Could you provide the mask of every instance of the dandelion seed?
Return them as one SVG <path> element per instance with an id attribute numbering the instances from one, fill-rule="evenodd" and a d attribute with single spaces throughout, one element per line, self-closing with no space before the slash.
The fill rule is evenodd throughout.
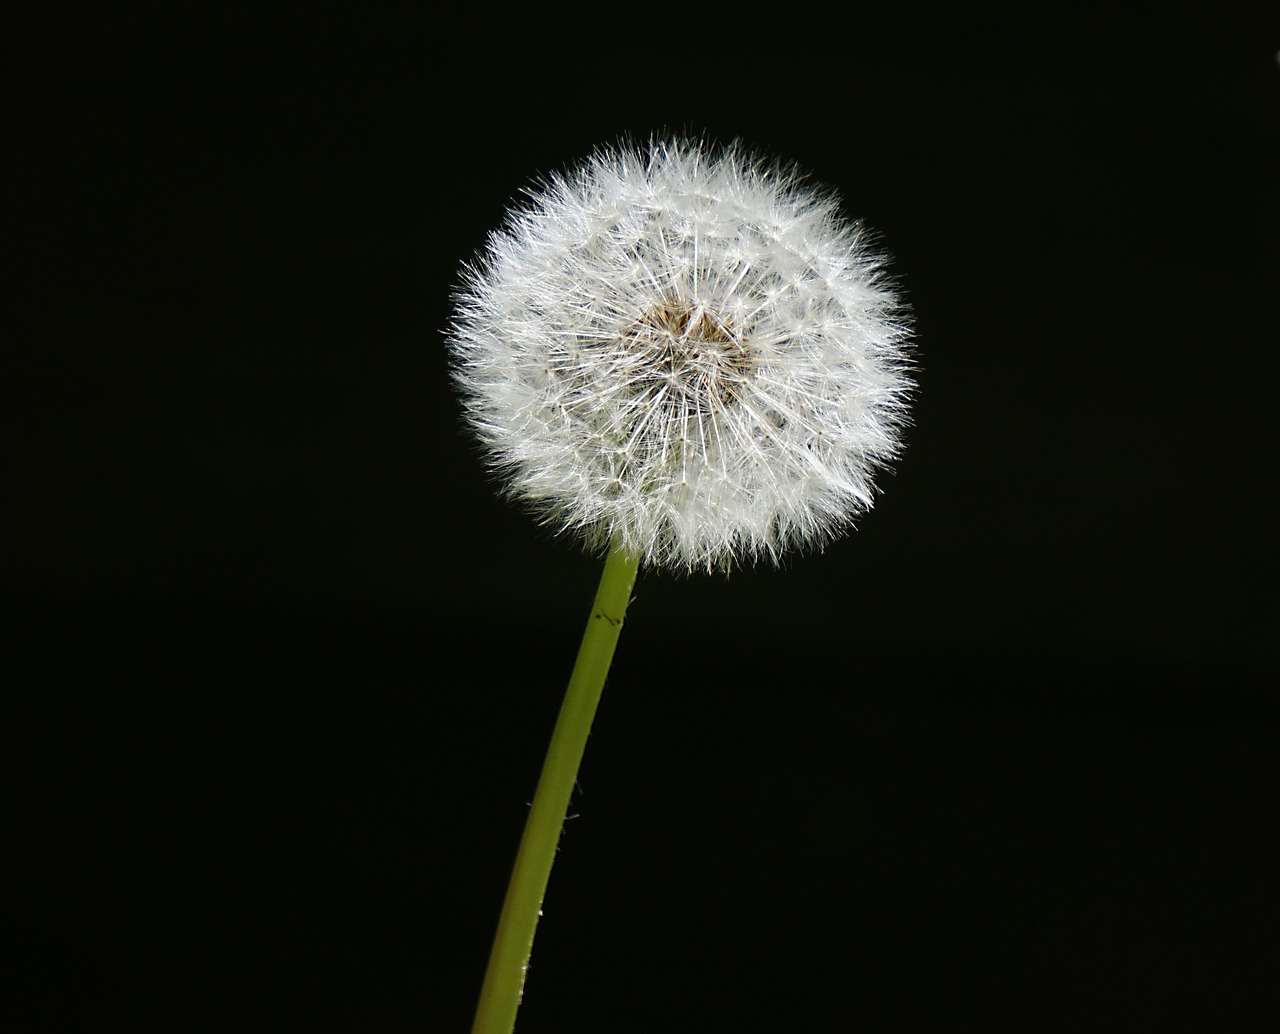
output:
<path id="1" fill-rule="evenodd" d="M 594 548 L 617 543 L 650 565 L 690 570 L 778 556 L 791 547 L 819 547 L 873 504 L 873 475 L 898 453 L 910 389 L 907 325 L 897 295 L 860 226 L 841 217 L 836 199 L 812 187 L 794 167 L 760 162 L 738 148 L 715 150 L 691 141 L 655 141 L 646 148 L 603 148 L 572 171 L 542 181 L 490 237 L 482 256 L 467 269 L 450 332 L 457 380 L 473 427 L 508 492 L 528 503 L 556 530 L 580 533 Z"/>

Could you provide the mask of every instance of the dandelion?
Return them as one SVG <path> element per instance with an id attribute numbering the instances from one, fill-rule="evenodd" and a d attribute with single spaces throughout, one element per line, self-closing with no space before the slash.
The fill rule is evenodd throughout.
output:
<path id="1" fill-rule="evenodd" d="M 789 548 L 818 548 L 873 505 L 873 475 L 898 454 L 910 391 L 908 330 L 897 295 L 862 227 L 841 217 L 838 202 L 789 165 L 759 161 L 740 148 L 713 149 L 692 140 L 601 149 L 567 174 L 544 179 L 492 234 L 478 260 L 466 268 L 448 338 L 468 419 L 505 489 L 558 531 L 577 534 L 607 556 L 602 580 L 532 805 L 485 977 L 473 1034 L 508 1034 L 513 1028 L 538 917 L 573 785 L 640 563 L 688 572 L 781 557 Z"/>
<path id="2" fill-rule="evenodd" d="M 897 453 L 909 386 L 902 310 L 862 229 L 841 219 L 836 199 L 807 185 L 796 169 L 754 161 L 736 148 L 717 154 L 696 143 L 666 142 L 648 148 L 601 150 L 569 175 L 550 178 L 492 235 L 482 259 L 468 271 L 450 335 L 469 418 L 509 493 L 529 503 L 556 529 L 581 533 L 596 548 L 618 543 L 648 565 L 689 569 L 731 566 L 735 561 L 778 557 L 789 548 L 821 545 L 873 503 L 872 474 Z"/>

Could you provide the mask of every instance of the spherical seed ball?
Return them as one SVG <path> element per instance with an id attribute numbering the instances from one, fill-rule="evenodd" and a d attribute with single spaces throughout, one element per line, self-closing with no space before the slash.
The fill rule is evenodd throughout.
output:
<path id="1" fill-rule="evenodd" d="M 716 150 L 690 140 L 601 149 L 572 171 L 543 180 L 490 237 L 483 252 L 464 272 L 449 333 L 455 372 L 470 423 L 506 488 L 559 530 L 581 532 L 592 547 L 615 542 L 640 553 L 644 563 L 690 570 L 779 555 L 792 546 L 819 546 L 873 503 L 872 475 L 898 452 L 910 389 L 907 322 L 877 254 L 866 247 L 862 228 L 841 218 L 836 199 L 811 187 L 793 167 L 759 161 L 738 148 Z"/>

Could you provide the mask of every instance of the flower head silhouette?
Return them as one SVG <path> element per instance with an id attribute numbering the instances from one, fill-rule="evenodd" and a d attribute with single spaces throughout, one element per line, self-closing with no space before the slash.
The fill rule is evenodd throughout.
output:
<path id="1" fill-rule="evenodd" d="M 684 140 L 656 140 L 647 146 L 603 148 L 568 173 L 543 179 L 490 237 L 481 256 L 465 270 L 449 337 L 468 418 L 510 493 L 530 503 L 557 529 L 578 531 L 594 546 L 616 543 L 651 565 L 690 570 L 778 556 L 792 546 L 819 546 L 872 504 L 874 473 L 897 454 L 911 388 L 907 323 L 894 289 L 860 226 L 842 219 L 836 198 L 813 187 L 792 166 L 762 162 L 735 146 L 723 150 Z"/>

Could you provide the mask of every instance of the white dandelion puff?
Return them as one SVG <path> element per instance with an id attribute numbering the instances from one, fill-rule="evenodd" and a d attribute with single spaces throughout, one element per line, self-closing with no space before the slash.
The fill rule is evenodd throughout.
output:
<path id="1" fill-rule="evenodd" d="M 492 233 L 481 256 L 466 269 L 448 336 L 468 419 L 510 494 L 529 503 L 556 530 L 579 532 L 593 547 L 614 543 L 650 565 L 692 570 L 779 556 L 788 548 L 820 546 L 873 504 L 873 477 L 899 450 L 911 387 L 907 323 L 897 295 L 862 227 L 843 218 L 836 198 L 815 188 L 793 167 L 761 162 L 736 147 L 716 151 L 694 141 L 656 141 L 645 147 L 603 148 L 567 174 L 549 177 Z"/>

